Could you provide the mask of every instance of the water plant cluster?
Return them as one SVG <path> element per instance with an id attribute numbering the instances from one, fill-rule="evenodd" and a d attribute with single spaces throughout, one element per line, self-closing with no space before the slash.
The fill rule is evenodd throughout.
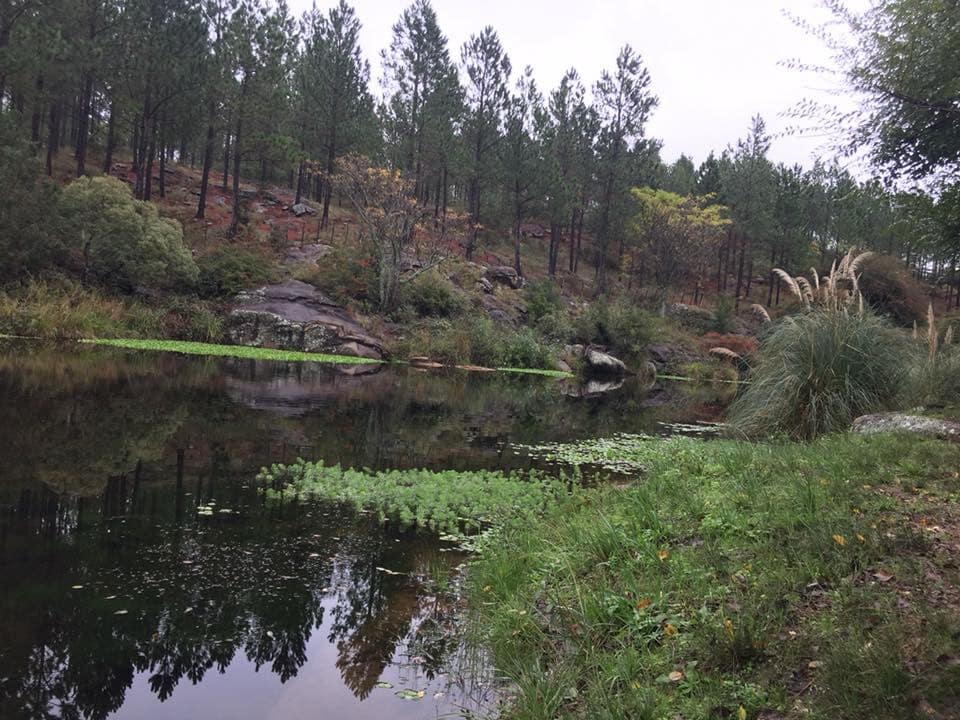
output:
<path id="1" fill-rule="evenodd" d="M 127 349 L 178 353 L 194 355 L 235 357 L 239 358 L 293 362 L 314 362 L 344 364 L 367 364 L 381 362 L 367 358 L 283 350 L 237 345 L 227 345 L 197 342 L 164 340 L 116 339 L 84 339 L 83 343 Z"/>
<path id="2" fill-rule="evenodd" d="M 538 472 L 460 471 L 397 470 L 375 472 L 367 469 L 351 469 L 299 460 L 291 465 L 276 465 L 262 471 L 258 477 L 269 497 L 275 499 L 318 499 L 346 503 L 359 510 L 376 512 L 382 521 L 393 520 L 404 526 L 413 526 L 443 533 L 449 538 L 459 538 L 461 533 L 471 534 L 499 525 L 508 519 L 531 518 L 570 494 L 573 483 Z"/>
<path id="3" fill-rule="evenodd" d="M 658 438 L 642 434 L 619 433 L 611 437 L 593 438 L 570 442 L 545 443 L 536 445 L 514 445 L 516 449 L 525 453 L 531 457 L 553 463 L 576 466 L 587 466 L 624 474 L 638 473 L 644 470 L 652 458 L 660 454 Z"/>
<path id="4" fill-rule="evenodd" d="M 539 521 L 510 523 L 474 562 L 467 580 L 477 630 L 489 645 L 497 669 L 515 684 L 511 718 L 795 717 L 830 718 L 898 718 L 939 715 L 960 703 L 960 663 L 953 662 L 960 634 L 956 598 L 950 594 L 960 580 L 949 549 L 956 517 L 949 514 L 960 494 L 960 446 L 905 437 L 832 435 L 810 444 L 754 444 L 726 441 L 620 439 L 612 446 L 579 444 L 556 455 L 603 463 L 611 446 L 645 467 L 643 482 L 624 488 L 603 487 L 561 501 Z"/>

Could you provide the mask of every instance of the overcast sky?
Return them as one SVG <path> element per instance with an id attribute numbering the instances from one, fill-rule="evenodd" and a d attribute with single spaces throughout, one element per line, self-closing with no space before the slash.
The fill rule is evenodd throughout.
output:
<path id="1" fill-rule="evenodd" d="M 711 150 L 720 151 L 745 133 L 752 115 L 761 113 L 774 136 L 790 123 L 780 115 L 801 98 L 821 96 L 825 81 L 781 66 L 782 61 L 800 57 L 806 62 L 823 63 L 829 59 L 823 47 L 784 16 L 784 10 L 808 19 L 822 20 L 825 15 L 816 0 L 508 0 L 433 0 L 442 30 L 447 35 L 454 58 L 459 61 L 461 44 L 488 23 L 498 31 L 516 73 L 529 63 L 542 90 L 554 88 L 568 67 L 576 67 L 589 87 L 605 68 L 613 68 L 619 47 L 628 42 L 641 54 L 651 73 L 653 88 L 661 101 L 649 124 L 648 134 L 663 140 L 663 159 L 672 161 L 683 152 L 701 162 Z M 375 94 L 380 95 L 380 51 L 389 44 L 392 26 L 409 0 L 351 0 L 363 24 L 362 44 L 373 69 Z M 775 137 L 771 153 L 772 160 L 809 165 L 824 139 L 809 137 Z M 289 0 L 297 15 L 312 4 L 312 0 Z M 317 0 L 317 6 L 325 10 L 334 0 Z"/>

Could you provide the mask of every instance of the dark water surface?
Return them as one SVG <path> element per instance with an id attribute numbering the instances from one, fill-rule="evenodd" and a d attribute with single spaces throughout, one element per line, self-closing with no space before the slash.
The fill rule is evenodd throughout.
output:
<path id="1" fill-rule="evenodd" d="M 709 418 L 719 412 L 717 398 L 685 396 L 676 388 L 625 386 L 601 397 L 577 397 L 583 390 L 552 378 L 455 373 L 436 374 L 389 366 L 369 375 L 364 369 L 139 353 L 100 348 L 0 342 L 0 718 L 240 719 L 474 717 L 495 710 L 496 692 L 450 631 L 457 609 L 437 600 L 434 580 L 451 576 L 464 557 L 429 535 L 400 530 L 335 505 L 266 504 L 254 478 L 261 466 L 301 457 L 364 467 L 499 468 L 529 467 L 530 461 L 511 446 L 627 432 L 665 432 L 661 423 Z M 424 692 L 418 701 L 397 696 L 402 690 Z"/>

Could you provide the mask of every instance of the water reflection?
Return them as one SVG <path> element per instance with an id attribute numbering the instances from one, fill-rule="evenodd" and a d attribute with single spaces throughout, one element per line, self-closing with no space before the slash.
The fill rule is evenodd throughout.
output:
<path id="1" fill-rule="evenodd" d="M 511 467 L 531 462 L 510 452 L 510 445 L 654 428 L 659 420 L 685 420 L 713 413 L 721 399 L 695 396 L 667 403 L 629 386 L 602 398 L 570 398 L 557 382 L 540 378 L 426 374 L 397 368 L 358 376 L 323 367 L 130 353 L 99 348 L 56 348 L 22 344 L 0 348 L 0 718 L 316 717 L 319 707 L 335 718 L 429 717 L 465 706 L 480 712 L 493 700 L 486 686 L 460 687 L 446 677 L 449 642 L 429 632 L 451 612 L 432 596 L 427 578 L 461 560 L 429 537 L 401 531 L 335 506 L 265 504 L 252 479 L 262 465 L 304 457 L 371 467 Z M 423 702 L 405 702 L 379 682 L 426 691 Z"/>

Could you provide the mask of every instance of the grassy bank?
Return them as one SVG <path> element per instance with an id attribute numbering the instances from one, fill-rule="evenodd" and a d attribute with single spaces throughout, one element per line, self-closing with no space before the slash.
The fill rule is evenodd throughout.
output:
<path id="1" fill-rule="evenodd" d="M 960 446 L 891 436 L 869 438 L 839 435 L 808 445 L 759 445 L 688 440 L 652 441 L 638 438 L 625 452 L 635 467 L 645 468 L 643 483 L 577 494 L 538 521 L 514 525 L 486 546 L 470 575 L 470 596 L 481 638 L 491 647 L 498 670 L 516 686 L 509 718 L 872 718 L 951 717 L 960 703 L 960 575 L 956 561 L 960 540 Z M 582 462 L 602 460 L 587 445 L 577 449 Z"/>
<path id="2" fill-rule="evenodd" d="M 90 337 L 118 337 L 135 338 L 168 337 L 194 341 L 215 342 L 223 337 L 223 324 L 220 311 L 213 303 L 195 298 L 169 295 L 149 300 L 130 296 L 119 296 L 63 278 L 48 281 L 30 281 L 19 287 L 0 289 L 0 334 L 49 339 L 76 339 Z"/>

